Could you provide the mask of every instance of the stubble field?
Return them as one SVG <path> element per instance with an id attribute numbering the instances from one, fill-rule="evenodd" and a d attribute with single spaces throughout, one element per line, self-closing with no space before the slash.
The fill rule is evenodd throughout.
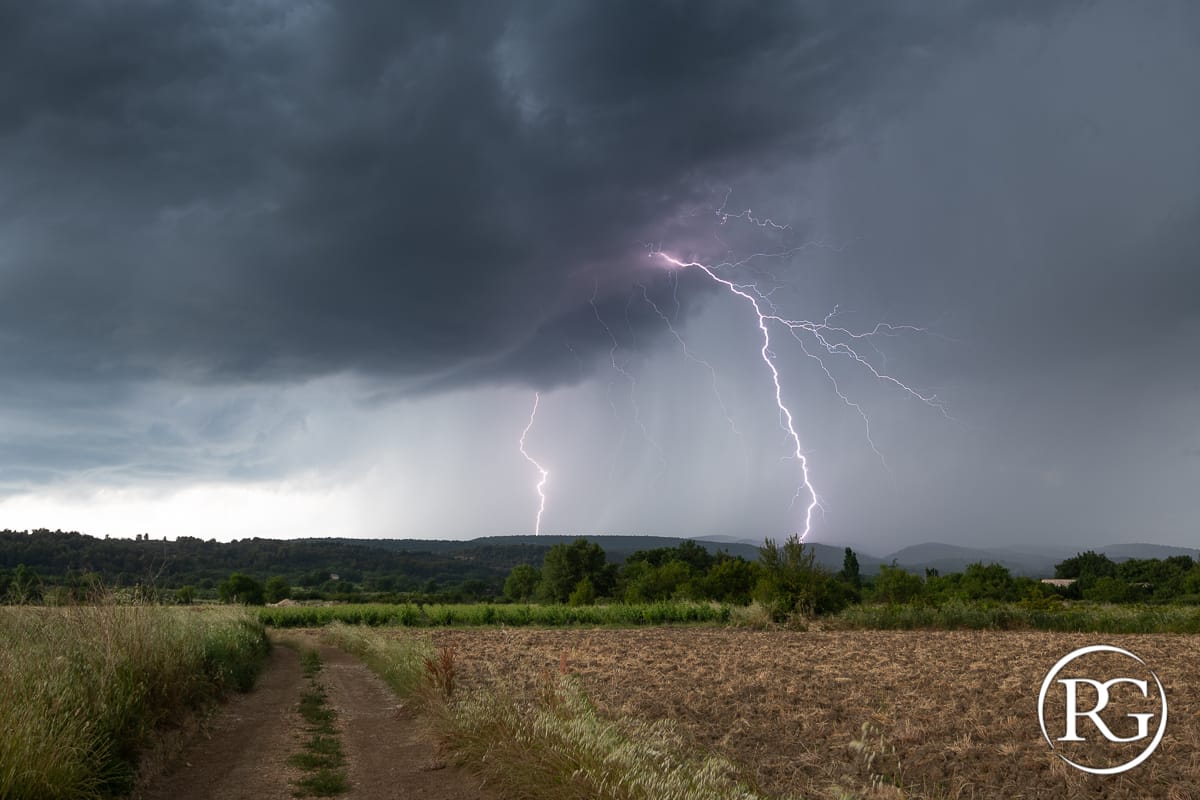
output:
<path id="1" fill-rule="evenodd" d="M 454 645 L 462 687 L 495 684 L 533 697 L 549 676 L 564 671 L 579 675 L 584 688 L 607 717 L 670 720 L 681 726 L 697 745 L 733 759 L 768 793 L 808 797 L 1005 798 L 1200 798 L 1200 694 L 1195 679 L 1200 637 L 1177 635 L 1111 635 L 1020 632 L 847 631 L 827 632 L 755 631 L 724 628 L 656 628 L 568 630 L 491 629 L 447 630 L 433 634 L 435 645 Z M 1066 765 L 1050 750 L 1038 725 L 1037 697 L 1046 671 L 1072 649 L 1096 643 L 1114 644 L 1138 654 L 1163 682 L 1169 702 L 1169 723 L 1160 747 L 1143 765 L 1117 776 L 1089 776 Z M 1102 742 L 1059 746 L 1078 762 L 1096 765 L 1118 761 L 1143 744 L 1115 746 Z M 1124 712 L 1142 710 L 1137 697 L 1114 690 L 1114 701 L 1105 714 L 1119 735 L 1132 735 Z M 1119 659 L 1088 664 L 1111 677 L 1129 666 Z M 1048 728 L 1062 731 L 1062 698 L 1048 713 Z M 1081 711 L 1095 704 L 1080 697 Z"/>

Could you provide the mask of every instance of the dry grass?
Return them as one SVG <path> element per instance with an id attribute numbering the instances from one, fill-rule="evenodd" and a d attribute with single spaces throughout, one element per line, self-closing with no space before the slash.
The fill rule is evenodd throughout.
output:
<path id="1" fill-rule="evenodd" d="M 618 630 L 456 630 L 434 633 L 434 645 L 456 647 L 459 684 L 465 689 L 499 684 L 532 698 L 544 684 L 543 675 L 567 667 L 605 716 L 646 721 L 668 720 L 694 741 L 744 767 L 766 791 L 809 797 L 1006 798 L 1200 798 L 1200 689 L 1195 680 L 1200 637 L 1176 635 L 1084 635 L 1023 632 L 804 632 L 690 628 Z M 1163 681 L 1170 703 L 1170 724 L 1159 750 L 1145 764 L 1121 776 L 1095 778 L 1066 766 L 1049 750 L 1037 724 L 1037 695 L 1046 670 L 1071 649 L 1101 642 L 1126 647 L 1145 659 Z M 1072 757 L 1096 756 L 1085 748 Z"/>

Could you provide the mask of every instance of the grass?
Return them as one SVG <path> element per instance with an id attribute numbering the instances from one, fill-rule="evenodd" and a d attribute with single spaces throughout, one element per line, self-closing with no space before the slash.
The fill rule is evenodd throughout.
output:
<path id="1" fill-rule="evenodd" d="M 1170 633 L 1189 634 L 1200 633 L 1200 608 L 1180 606 L 1075 603 L 1050 606 L 1035 604 L 971 602 L 953 601 L 937 606 L 895 605 L 861 605 L 849 607 L 839 614 L 823 620 L 824 627 L 835 629 L 914 630 L 1031 630 L 1070 633 Z"/>
<path id="2" fill-rule="evenodd" d="M 94 605 L 56 608 L 12 607 L 0 609 L 0 734 L 0 797 L 97 798 L 127 793 L 133 786 L 140 751 L 153 739 L 156 728 L 204 705 L 226 691 L 250 689 L 269 647 L 262 625 L 244 611 L 232 609 L 186 609 L 145 606 Z"/>
<path id="3" fill-rule="evenodd" d="M 298 797 L 314 796 L 319 797 L 333 796 L 348 791 L 349 787 L 345 767 L 345 758 L 336 726 L 336 712 L 327 705 L 327 693 L 317 678 L 323 665 L 317 650 L 307 649 L 300 654 L 302 668 L 309 681 L 301 696 L 297 711 L 306 723 L 306 729 L 310 737 L 304 745 L 303 751 L 289 758 L 289 763 L 307 773 L 297 781 L 294 794 Z"/>
<path id="4" fill-rule="evenodd" d="M 442 744 L 455 759 L 481 775 L 503 795 L 540 800 L 596 798 L 662 800 L 752 800 L 761 796 L 732 761 L 705 752 L 681 729 L 668 721 L 646 722 L 630 719 L 610 720 L 598 712 L 575 677 L 563 669 L 558 672 L 543 671 L 539 692 L 532 699 L 510 691 L 502 682 L 461 692 L 449 677 L 457 674 L 454 646 L 434 647 L 428 637 L 399 635 L 336 624 L 325 630 L 328 639 L 359 656 L 402 696 L 412 699 L 433 719 Z"/>
<path id="5" fill-rule="evenodd" d="M 684 602 L 662 602 L 645 604 L 622 604 L 587 606 L 479 604 L 439 605 L 392 604 L 352 604 L 321 606 L 290 606 L 259 609 L 259 619 L 266 625 L 279 628 L 298 627 L 322 627 L 334 622 L 356 625 L 402 627 L 506 626 L 513 627 L 537 626 L 554 627 L 581 625 L 635 626 L 680 623 L 726 623 L 732 619 L 732 607 L 723 604 Z"/>

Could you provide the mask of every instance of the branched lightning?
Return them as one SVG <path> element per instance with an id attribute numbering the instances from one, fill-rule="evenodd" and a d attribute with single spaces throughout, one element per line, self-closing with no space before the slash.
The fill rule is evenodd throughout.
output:
<path id="1" fill-rule="evenodd" d="M 768 218 L 758 218 L 753 215 L 752 209 L 748 208 L 738 213 L 730 213 L 725 210 L 733 188 L 728 188 L 726 192 L 721 205 L 714 213 L 723 225 L 731 219 L 741 219 L 763 228 L 769 227 L 780 231 L 791 229 L 789 224 L 779 224 Z"/>
<path id="2" fill-rule="evenodd" d="M 533 425 L 536 417 L 540 401 L 540 393 L 535 392 L 535 399 L 528 423 L 522 432 L 519 442 L 519 449 L 522 456 L 538 471 L 540 477 L 535 489 L 539 498 L 539 506 L 535 523 L 535 535 L 540 535 L 540 526 L 546 503 L 544 488 L 550 473 L 526 451 L 525 446 L 526 437 Z"/>
<path id="3" fill-rule="evenodd" d="M 739 259 L 715 263 L 679 258 L 647 243 L 650 254 L 670 267 L 671 294 L 674 306 L 672 315 L 653 300 L 645 283 L 636 283 L 644 301 L 679 345 L 685 359 L 707 369 L 716 401 L 745 454 L 746 444 L 721 394 L 716 368 L 693 352 L 672 320 L 680 313 L 678 272 L 692 268 L 751 306 L 762 342 L 758 352 L 771 378 L 780 427 L 789 445 L 785 460 L 795 460 L 799 466 L 799 481 L 792 499 L 792 507 L 804 499 L 802 520 L 795 535 L 803 542 L 812 530 L 815 512 L 823 506 L 811 474 L 809 457 L 802 444 L 794 413 L 787 401 L 772 334 L 785 330 L 806 358 L 815 360 L 838 398 L 861 418 L 869 446 L 887 471 L 891 470 L 872 436 L 871 421 L 864 408 L 845 393 L 827 359 L 842 357 L 877 381 L 892 385 L 951 419 L 937 397 L 920 392 L 889 373 L 885 354 L 875 345 L 878 338 L 925 331 L 917 326 L 882 322 L 864 330 L 854 330 L 840 322 L 838 307 L 817 321 L 786 318 L 776 305 L 775 292 L 785 284 L 764 268 L 764 264 L 812 247 L 830 247 L 822 242 L 813 241 L 775 252 L 756 252 Z M 658 456 L 661 476 L 666 467 L 665 454 L 644 423 L 637 397 L 637 380 L 626 357 L 617 357 L 622 347 L 598 306 L 599 283 L 597 279 L 590 302 L 596 320 L 608 338 L 610 367 L 627 383 L 634 425 Z M 532 411 L 519 440 L 520 453 L 539 473 L 535 489 L 539 499 L 534 534 L 539 534 L 546 505 L 545 489 L 550 473 L 526 451 L 526 439 L 535 422 L 540 402 L 540 393 L 535 393 Z M 729 192 L 715 213 L 721 225 L 733 220 L 779 231 L 790 230 L 790 226 L 755 216 L 750 208 L 737 213 L 726 211 Z M 630 336 L 636 339 L 630 313 L 635 299 L 631 293 L 626 302 L 624 313 Z M 608 382 L 608 400 L 615 417 L 618 413 L 614 393 L 614 378 Z M 583 377 L 584 361 L 568 341 L 564 345 L 576 359 Z M 629 427 L 622 425 L 617 448 L 620 452 Z"/>
<path id="4" fill-rule="evenodd" d="M 713 280 L 749 302 L 755 312 L 763 343 L 760 351 L 762 359 L 770 371 L 775 389 L 775 397 L 782 425 L 794 446 L 793 455 L 800 464 L 802 483 L 798 488 L 794 500 L 805 490 L 810 497 L 805 509 L 803 529 L 797 533 L 802 542 L 811 530 L 813 513 L 820 505 L 818 496 L 810 478 L 808 462 L 795 427 L 792 413 L 784 401 L 780 374 L 774 362 L 775 356 L 771 349 L 770 330 L 768 324 L 774 316 L 763 311 L 760 305 L 761 296 L 755 291 L 746 291 L 750 286 L 742 286 L 720 276 L 710 266 L 694 261 L 686 262 L 675 258 L 659 251 L 658 255 L 674 266 L 681 268 L 698 268 Z"/>
<path id="5" fill-rule="evenodd" d="M 934 396 L 926 396 L 878 368 L 854 349 L 853 342 L 871 341 L 871 337 L 923 330 L 914 326 L 879 323 L 866 332 L 856 332 L 835 323 L 836 309 L 820 322 L 788 319 L 782 316 L 770 298 L 773 290 L 763 291 L 755 283 L 740 283 L 723 276 L 716 270 L 743 266 L 750 260 L 767 254 L 756 254 L 736 263 L 710 265 L 695 261 L 685 261 L 661 251 L 653 251 L 650 255 L 659 257 L 675 268 L 700 270 L 713 281 L 747 302 L 755 313 L 762 342 L 760 355 L 772 378 L 781 425 L 791 444 L 791 455 L 800 465 L 801 481 L 793 498 L 793 504 L 803 495 L 808 496 L 799 537 L 802 542 L 811 531 L 814 511 L 822 506 L 811 478 L 809 464 L 796 428 L 793 414 L 784 399 L 782 382 L 771 340 L 772 325 L 784 328 L 799 345 L 805 355 L 816 360 L 841 400 L 856 411 L 865 424 L 868 443 L 881 461 L 887 466 L 871 435 L 869 418 L 859 405 L 848 398 L 819 354 L 807 346 L 801 334 L 807 333 L 826 354 L 847 357 L 878 380 L 889 383 L 947 416 L 944 408 Z M 749 215 L 725 215 L 722 205 L 722 221 L 735 216 L 743 216 L 755 224 L 764 225 Z"/>

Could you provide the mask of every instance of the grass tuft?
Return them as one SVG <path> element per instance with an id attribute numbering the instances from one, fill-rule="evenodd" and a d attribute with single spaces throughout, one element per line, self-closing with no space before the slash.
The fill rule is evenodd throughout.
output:
<path id="1" fill-rule="evenodd" d="M 347 791 L 349 787 L 345 769 L 345 758 L 336 727 L 336 712 L 327 705 L 328 694 L 318 679 L 322 664 L 319 652 L 307 648 L 300 655 L 302 667 L 309 680 L 308 685 L 301 695 L 297 710 L 307 724 L 307 731 L 310 735 L 303 751 L 288 758 L 290 764 L 308 773 L 296 781 L 295 797 L 316 796 L 320 797 L 337 795 Z"/>

